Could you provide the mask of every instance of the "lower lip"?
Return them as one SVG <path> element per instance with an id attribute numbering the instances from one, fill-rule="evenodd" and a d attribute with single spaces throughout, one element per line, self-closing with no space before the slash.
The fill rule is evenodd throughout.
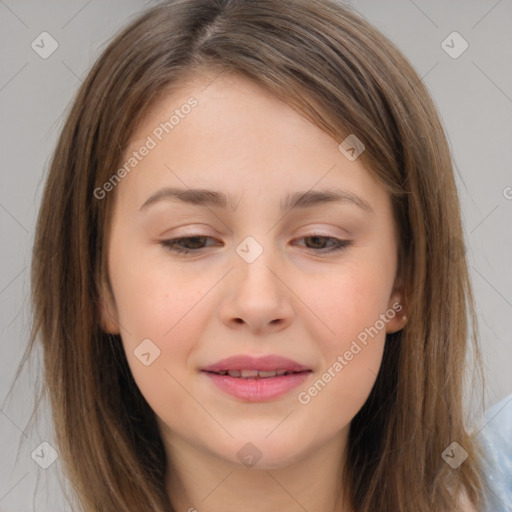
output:
<path id="1" fill-rule="evenodd" d="M 292 389 L 304 383 L 311 372 L 303 372 L 267 378 L 235 378 L 228 375 L 221 375 L 209 372 L 204 372 L 218 388 L 230 395 L 248 402 L 260 402 L 267 401 L 280 396 L 288 392 Z"/>

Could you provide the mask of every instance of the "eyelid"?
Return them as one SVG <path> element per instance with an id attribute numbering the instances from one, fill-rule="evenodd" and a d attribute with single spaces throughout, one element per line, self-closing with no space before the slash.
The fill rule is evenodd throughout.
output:
<path id="1" fill-rule="evenodd" d="M 176 248 L 176 242 L 198 238 L 200 239 L 215 240 L 215 238 L 204 234 L 190 233 L 168 239 L 161 240 L 160 243 L 166 249 L 176 254 L 190 254 L 197 255 L 202 253 L 206 249 L 213 246 L 211 245 L 193 249 Z M 343 239 L 333 236 L 314 232 L 309 234 L 305 234 L 293 240 L 300 240 L 310 238 L 324 238 L 334 242 L 334 247 L 328 248 L 322 248 L 318 249 L 305 247 L 307 250 L 320 255 L 324 254 L 324 255 L 342 252 L 345 249 L 351 246 L 354 242 L 351 240 Z"/>

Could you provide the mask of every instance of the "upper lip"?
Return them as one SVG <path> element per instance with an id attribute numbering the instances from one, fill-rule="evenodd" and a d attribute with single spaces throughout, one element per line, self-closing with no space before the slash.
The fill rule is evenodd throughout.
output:
<path id="1" fill-rule="evenodd" d="M 201 368 L 202 371 L 218 372 L 222 371 L 239 370 L 255 370 L 268 371 L 283 370 L 297 372 L 306 371 L 311 369 L 288 358 L 277 355 L 271 355 L 256 357 L 248 355 L 237 355 L 217 361 L 213 364 Z"/>

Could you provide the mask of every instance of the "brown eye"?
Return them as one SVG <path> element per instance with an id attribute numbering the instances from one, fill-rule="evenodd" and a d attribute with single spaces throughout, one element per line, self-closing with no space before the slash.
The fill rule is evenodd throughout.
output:
<path id="1" fill-rule="evenodd" d="M 317 252 L 321 251 L 324 252 L 333 252 L 342 250 L 346 248 L 352 244 L 352 242 L 347 240 L 341 240 L 334 237 L 325 236 L 321 235 L 310 235 L 301 238 L 304 240 L 310 240 L 310 242 L 305 244 L 306 248 L 314 250 Z"/>
<path id="2" fill-rule="evenodd" d="M 212 237 L 204 236 L 191 236 L 189 237 L 183 237 L 165 240 L 160 242 L 162 246 L 171 251 L 177 253 L 182 253 L 186 254 L 191 252 L 195 252 L 205 248 L 205 242 L 209 239 L 213 239 Z"/>

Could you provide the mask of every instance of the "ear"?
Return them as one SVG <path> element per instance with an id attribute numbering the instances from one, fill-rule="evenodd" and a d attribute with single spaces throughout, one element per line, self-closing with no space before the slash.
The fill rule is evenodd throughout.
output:
<path id="1" fill-rule="evenodd" d="M 117 308 L 115 302 L 111 288 L 109 284 L 103 282 L 100 288 L 99 307 L 100 325 L 104 332 L 111 334 L 120 334 Z"/>
<path id="2" fill-rule="evenodd" d="M 395 290 L 390 298 L 386 315 L 388 317 L 388 321 L 386 325 L 386 333 L 394 333 L 404 328 L 407 322 L 407 307 L 404 299 L 404 295 L 401 290 Z"/>

